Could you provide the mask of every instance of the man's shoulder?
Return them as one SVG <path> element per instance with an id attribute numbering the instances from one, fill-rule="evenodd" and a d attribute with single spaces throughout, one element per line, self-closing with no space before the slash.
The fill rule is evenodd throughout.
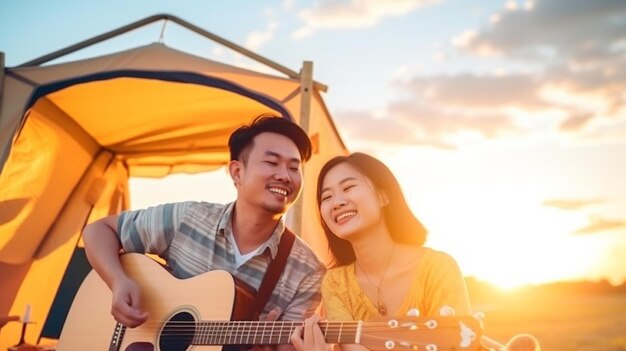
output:
<path id="1" fill-rule="evenodd" d="M 144 208 L 131 211 L 126 211 L 122 213 L 131 212 L 167 212 L 172 211 L 179 212 L 183 212 L 191 210 L 198 211 L 223 211 L 229 204 L 212 203 L 208 202 L 196 201 L 182 201 L 180 202 L 172 202 L 159 204 Z"/>
<path id="2" fill-rule="evenodd" d="M 205 217 L 206 216 L 218 216 L 222 214 L 228 208 L 228 204 L 215 203 L 199 201 L 186 201 L 182 202 L 178 202 L 169 204 L 176 212 L 188 214 L 195 216 Z"/>
<path id="3" fill-rule="evenodd" d="M 173 205 L 178 206 L 183 206 L 187 207 L 191 209 L 210 210 L 221 210 L 225 209 L 228 205 L 229 204 L 215 203 L 203 201 L 186 201 L 182 202 L 172 203 Z"/>

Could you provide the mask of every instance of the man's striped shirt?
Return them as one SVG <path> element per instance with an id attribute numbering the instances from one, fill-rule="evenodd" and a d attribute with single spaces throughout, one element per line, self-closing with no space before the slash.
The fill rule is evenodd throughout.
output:
<path id="1" fill-rule="evenodd" d="M 165 260 L 169 269 L 174 276 L 181 279 L 192 277 L 211 270 L 224 270 L 258 290 L 269 263 L 276 255 L 281 235 L 285 227 L 284 220 L 280 220 L 271 237 L 258 252 L 259 253 L 237 269 L 235 263 L 234 243 L 227 238 L 232 237 L 231 219 L 234 209 L 234 203 L 224 205 L 204 202 L 182 202 L 161 205 L 141 210 L 124 212 L 120 215 L 118 223 L 118 234 L 124 251 L 156 254 Z M 301 320 L 313 314 L 321 300 L 321 282 L 326 269 L 304 241 L 297 236 L 283 272 L 262 314 L 261 319 L 272 309 L 279 311 L 281 320 Z"/>

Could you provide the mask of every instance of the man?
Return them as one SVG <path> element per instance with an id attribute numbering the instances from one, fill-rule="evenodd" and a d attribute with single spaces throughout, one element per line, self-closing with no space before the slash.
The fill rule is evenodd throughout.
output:
<path id="1" fill-rule="evenodd" d="M 305 132 L 297 125 L 285 119 L 272 116 L 260 116 L 249 125 L 237 129 L 228 140 L 231 156 L 229 172 L 237 191 L 236 201 L 225 205 L 205 202 L 188 202 L 168 204 L 106 217 L 87 226 L 83 233 L 87 256 L 95 270 L 112 291 L 112 314 L 117 321 L 129 327 L 135 327 L 147 321 L 148 314 L 141 309 L 140 288 L 124 271 L 119 258 L 119 251 L 154 253 L 164 258 L 172 274 L 180 279 L 190 277 L 215 269 L 225 270 L 258 290 L 270 261 L 276 256 L 278 244 L 285 227 L 283 216 L 299 195 L 303 182 L 302 165 L 311 157 L 311 143 Z M 325 268 L 308 246 L 300 239 L 296 238 L 283 270 L 281 281 L 276 286 L 260 317 L 266 319 L 300 320 L 313 314 L 321 300 L 320 287 Z"/>

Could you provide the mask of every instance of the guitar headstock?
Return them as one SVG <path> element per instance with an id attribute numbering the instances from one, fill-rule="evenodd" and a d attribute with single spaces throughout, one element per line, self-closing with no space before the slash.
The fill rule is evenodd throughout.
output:
<path id="1" fill-rule="evenodd" d="M 452 350 L 463 351 L 475 351 L 480 349 L 481 322 L 472 316 L 441 316 L 437 317 L 401 317 L 379 318 L 363 323 L 360 343 L 371 350 L 417 350 L 436 351 Z"/>

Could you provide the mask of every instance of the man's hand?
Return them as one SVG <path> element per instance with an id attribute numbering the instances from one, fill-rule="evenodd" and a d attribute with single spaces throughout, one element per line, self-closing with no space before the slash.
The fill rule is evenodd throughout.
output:
<path id="1" fill-rule="evenodd" d="M 304 328 L 302 327 L 296 327 L 290 338 L 292 344 L 297 351 L 331 351 L 331 345 L 327 344 L 324 336 L 321 331 L 318 324 L 320 319 L 319 315 L 315 315 L 305 320 Z"/>
<path id="2" fill-rule="evenodd" d="M 505 346 L 505 351 L 540 351 L 541 349 L 539 342 L 535 337 L 529 334 L 518 334 L 510 339 Z"/>
<path id="3" fill-rule="evenodd" d="M 132 328 L 136 327 L 144 323 L 148 318 L 148 313 L 141 310 L 141 291 L 139 286 L 131 279 L 127 277 L 123 277 L 112 286 L 112 306 L 111 313 L 117 322 L 121 323 L 126 326 Z"/>
<path id="4" fill-rule="evenodd" d="M 504 345 L 488 337 L 484 336 L 482 337 L 481 341 L 482 347 L 489 350 L 506 351 L 541 351 L 540 343 L 535 337 L 529 334 L 518 334 L 513 337 Z"/>

